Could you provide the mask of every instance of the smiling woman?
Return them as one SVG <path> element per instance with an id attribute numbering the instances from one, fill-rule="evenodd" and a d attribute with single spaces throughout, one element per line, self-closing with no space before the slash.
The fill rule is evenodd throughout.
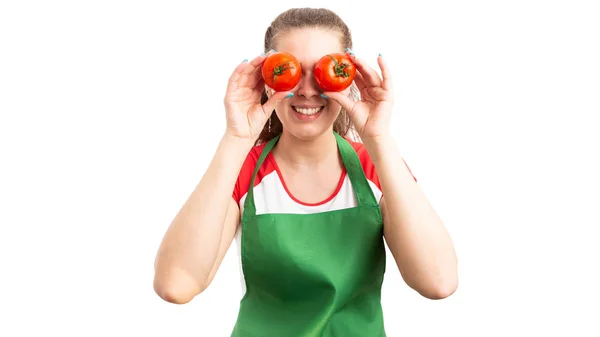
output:
<path id="1" fill-rule="evenodd" d="M 272 129 L 269 133 L 268 126 L 264 136 L 259 137 L 258 143 L 267 141 L 280 134 L 284 128 L 299 139 L 309 139 L 323 132 L 333 124 L 333 130 L 345 136 L 351 128 L 351 121 L 348 115 L 336 101 L 328 101 L 324 91 L 319 86 L 314 75 L 315 67 L 323 56 L 335 53 L 343 53 L 347 47 L 341 45 L 342 33 L 338 30 L 326 29 L 320 26 L 307 26 L 303 28 L 289 29 L 282 29 L 278 34 L 274 35 L 268 48 L 294 55 L 302 67 L 302 76 L 298 84 L 293 92 L 296 96 L 289 99 L 289 104 L 280 104 L 269 120 Z M 270 88 L 266 88 L 264 102 L 276 92 Z M 349 96 L 352 90 L 348 89 L 341 93 Z M 320 16 L 315 16 L 312 20 L 317 20 Z"/>
<path id="2" fill-rule="evenodd" d="M 243 296 L 232 336 L 385 336 L 381 298 L 381 288 L 385 267 L 385 239 L 406 283 L 427 298 L 440 299 L 451 295 L 457 287 L 457 262 L 452 242 L 443 224 L 416 183 L 416 179 L 400 155 L 389 129 L 394 95 L 390 73 L 382 56 L 377 58 L 381 76 L 353 53 L 350 30 L 337 15 L 328 9 L 289 9 L 274 20 L 265 35 L 265 53 L 239 65 L 230 76 L 225 99 L 227 127 L 207 172 L 173 221 L 165 235 L 156 258 L 154 286 L 158 295 L 168 302 L 186 303 L 205 290 L 211 282 L 234 238 L 240 253 Z M 293 87 L 277 90 L 275 83 L 265 82 L 264 69 L 271 72 L 273 55 L 283 55 L 298 62 L 294 68 L 301 71 Z M 347 62 L 348 66 L 334 68 L 334 75 L 345 77 L 344 71 L 356 67 L 352 86 L 329 88 L 320 81 L 320 63 L 325 56 L 342 55 L 333 63 Z M 278 76 L 290 69 L 278 68 Z M 359 138 L 351 138 L 349 133 L 356 133 Z"/>

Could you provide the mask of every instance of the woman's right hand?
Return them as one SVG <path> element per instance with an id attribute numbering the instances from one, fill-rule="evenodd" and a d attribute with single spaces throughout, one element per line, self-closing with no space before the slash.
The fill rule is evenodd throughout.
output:
<path id="1" fill-rule="evenodd" d="M 289 91 L 278 92 L 272 95 L 265 104 L 261 104 L 261 100 L 262 92 L 265 86 L 261 71 L 263 62 L 272 52 L 259 56 L 249 62 L 245 61 L 236 68 L 229 80 L 224 101 L 226 111 L 227 123 L 227 128 L 226 133 L 231 136 L 254 142 L 260 134 L 264 126 L 278 102 L 286 98 L 286 97 L 293 92 Z"/>

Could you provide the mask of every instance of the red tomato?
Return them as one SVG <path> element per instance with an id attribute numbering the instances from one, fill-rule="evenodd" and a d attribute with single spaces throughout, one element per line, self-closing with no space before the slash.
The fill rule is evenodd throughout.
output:
<path id="1" fill-rule="evenodd" d="M 265 82 L 265 84 L 276 91 L 287 91 L 292 89 L 299 83 L 302 73 L 302 69 L 296 57 L 288 53 L 282 52 L 275 52 L 267 57 L 263 63 L 262 68 L 262 76 Z"/>
<path id="2" fill-rule="evenodd" d="M 334 53 L 325 56 L 320 59 L 315 66 L 314 70 L 314 74 L 316 81 L 321 88 L 326 91 L 342 91 L 351 85 L 354 79 L 356 72 L 356 66 L 346 54 Z"/>

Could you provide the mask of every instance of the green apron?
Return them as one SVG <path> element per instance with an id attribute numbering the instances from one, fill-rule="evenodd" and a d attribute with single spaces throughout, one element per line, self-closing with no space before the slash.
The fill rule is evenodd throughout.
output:
<path id="1" fill-rule="evenodd" d="M 278 140 L 278 136 L 267 143 L 256 165 L 245 202 L 242 218 L 241 252 L 242 266 L 246 284 L 246 292 L 240 303 L 239 313 L 231 337 L 385 337 L 381 300 L 381 289 L 385 268 L 385 250 L 383 240 L 383 223 L 379 205 L 369 185 L 355 150 L 344 138 L 335 132 L 338 147 L 357 199 L 358 206 L 346 209 L 310 214 L 256 214 L 253 191 L 254 181 L 259 168 Z"/>

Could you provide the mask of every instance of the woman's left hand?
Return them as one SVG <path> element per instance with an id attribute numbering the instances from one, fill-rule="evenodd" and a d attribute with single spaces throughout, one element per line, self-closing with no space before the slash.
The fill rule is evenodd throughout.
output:
<path id="1" fill-rule="evenodd" d="M 380 54 L 377 60 L 382 74 L 381 78 L 375 70 L 358 58 L 351 52 L 346 53 L 356 65 L 357 72 L 354 80 L 360 92 L 361 99 L 357 101 L 352 100 L 352 99 L 340 92 L 324 92 L 323 94 L 340 104 L 347 112 L 362 140 L 375 140 L 389 135 L 392 108 L 394 96 L 390 71 Z"/>

